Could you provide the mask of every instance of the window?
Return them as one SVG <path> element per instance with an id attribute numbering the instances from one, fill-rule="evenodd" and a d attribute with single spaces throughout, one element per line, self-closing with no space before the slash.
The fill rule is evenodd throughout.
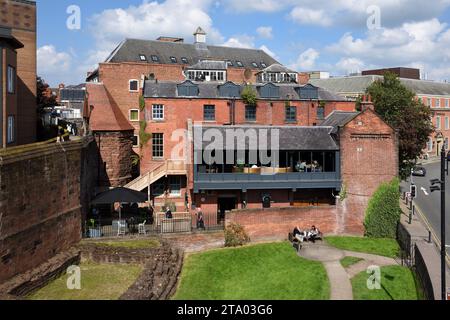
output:
<path id="1" fill-rule="evenodd" d="M 132 139 L 133 145 L 133 147 L 139 147 L 139 137 L 140 136 L 134 135 Z"/>
<path id="2" fill-rule="evenodd" d="M 154 133 L 152 136 L 152 154 L 153 158 L 158 158 L 160 159 L 164 157 L 164 135 L 161 133 Z"/>
<path id="3" fill-rule="evenodd" d="M 255 68 L 258 68 L 258 64 L 256 62 L 252 62 L 252 66 Z"/>
<path id="4" fill-rule="evenodd" d="M 181 196 L 181 177 L 179 176 L 170 176 L 169 180 L 170 190 L 170 195 L 173 196 Z"/>
<path id="5" fill-rule="evenodd" d="M 140 61 L 147 61 L 147 59 L 146 55 L 141 54 L 140 57 Z"/>
<path id="6" fill-rule="evenodd" d="M 224 77 L 225 73 L 223 72 L 218 72 L 218 76 L 217 80 L 220 81 L 224 81 L 225 79 L 225 75 Z"/>
<path id="7" fill-rule="evenodd" d="M 445 117 L 445 130 L 449 130 L 450 128 L 450 126 L 449 117 Z"/>
<path id="8" fill-rule="evenodd" d="M 430 107 L 432 106 L 432 99 L 431 98 L 427 98 L 427 106 Z"/>
<path id="9" fill-rule="evenodd" d="M 285 109 L 285 118 L 286 122 L 296 122 L 297 120 L 297 108 L 294 106 L 286 106 Z"/>
<path id="10" fill-rule="evenodd" d="M 162 196 L 165 192 L 165 179 L 161 179 L 159 180 L 153 184 L 152 185 L 152 195 L 156 197 Z"/>
<path id="11" fill-rule="evenodd" d="M 448 108 L 450 107 L 450 100 L 448 99 L 446 99 L 445 102 L 445 107 Z"/>
<path id="12" fill-rule="evenodd" d="M 16 69 L 13 67 L 8 65 L 7 72 L 8 79 L 7 80 L 7 92 L 12 94 L 15 93 L 16 81 Z"/>
<path id="13" fill-rule="evenodd" d="M 171 55 L 170 59 L 172 63 L 177 63 L 177 58 L 172 56 Z"/>
<path id="14" fill-rule="evenodd" d="M 245 109 L 245 120 L 248 121 L 256 121 L 256 106 L 246 106 Z"/>
<path id="15" fill-rule="evenodd" d="M 259 93 L 261 98 L 279 98 L 280 96 L 280 92 L 279 87 L 273 84 L 269 83 L 259 88 Z"/>
<path id="16" fill-rule="evenodd" d="M 129 120 L 132 121 L 139 121 L 139 110 L 137 109 L 131 109 L 129 112 Z"/>
<path id="17" fill-rule="evenodd" d="M 187 58 L 186 57 L 182 57 L 181 60 L 183 64 L 188 64 L 189 63 Z"/>
<path id="18" fill-rule="evenodd" d="M 260 64 L 262 68 L 267 68 L 267 66 L 264 62 L 260 62 L 262 63 Z"/>
<path id="19" fill-rule="evenodd" d="M 445 149 L 448 150 L 449 148 L 449 138 L 445 138 Z"/>
<path id="20" fill-rule="evenodd" d="M 441 103 L 439 102 L 441 102 L 439 98 L 435 99 L 436 102 L 435 105 L 436 108 L 440 108 L 441 107 Z"/>
<path id="21" fill-rule="evenodd" d="M 240 61 L 236 61 L 237 66 L 239 67 L 243 67 L 243 63 Z"/>
<path id="22" fill-rule="evenodd" d="M 183 97 L 195 97 L 199 95 L 199 87 L 191 82 L 189 81 L 184 82 L 184 83 L 177 85 L 177 88 L 178 96 Z"/>
<path id="23" fill-rule="evenodd" d="M 232 61 L 228 60 L 230 61 L 227 61 L 227 66 L 229 67 L 233 67 L 234 66 Z"/>
<path id="24" fill-rule="evenodd" d="M 159 62 L 159 57 L 155 55 L 152 55 L 151 58 L 153 62 Z"/>
<path id="25" fill-rule="evenodd" d="M 317 119 L 324 119 L 325 117 L 325 108 L 322 106 L 318 106 L 317 111 Z"/>
<path id="26" fill-rule="evenodd" d="M 204 108 L 204 121 L 215 121 L 215 106 L 213 105 L 205 105 Z"/>
<path id="27" fill-rule="evenodd" d="M 152 120 L 164 120 L 164 105 L 153 105 L 152 108 Z"/>
<path id="28" fill-rule="evenodd" d="M 7 143 L 13 143 L 15 140 L 15 117 L 13 116 L 8 116 L 7 127 Z"/>
<path id="29" fill-rule="evenodd" d="M 129 83 L 129 91 L 132 92 L 137 92 L 139 89 L 139 81 L 137 80 L 130 80 Z"/>
<path id="30" fill-rule="evenodd" d="M 441 118 L 442 117 L 438 116 L 436 118 L 436 129 L 439 130 L 441 129 Z"/>

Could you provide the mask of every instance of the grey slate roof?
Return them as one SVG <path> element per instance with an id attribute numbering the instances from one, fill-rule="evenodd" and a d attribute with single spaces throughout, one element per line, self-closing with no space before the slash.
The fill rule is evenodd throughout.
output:
<path id="1" fill-rule="evenodd" d="M 382 80 L 383 76 L 370 75 L 366 76 L 355 76 L 335 78 L 325 79 L 313 79 L 309 82 L 314 85 L 339 94 L 363 94 L 372 83 L 378 80 Z M 419 80 L 400 78 L 400 80 L 405 86 L 418 95 L 445 96 L 450 96 L 450 83 L 437 82 L 433 81 Z"/>
<path id="2" fill-rule="evenodd" d="M 188 59 L 188 65 L 193 65 L 204 59 L 227 60 L 231 60 L 236 67 L 236 61 L 242 61 L 244 68 L 254 68 L 251 63 L 256 62 L 259 66 L 262 61 L 266 65 L 271 65 L 278 62 L 262 50 L 252 49 L 235 48 L 219 46 L 204 45 L 202 48 L 193 44 L 168 42 L 148 40 L 126 39 L 116 48 L 105 62 L 141 62 L 139 55 L 143 54 L 147 55 L 149 62 L 147 63 L 152 63 L 150 57 L 155 54 L 159 59 L 158 63 L 167 64 L 172 64 L 170 57 L 176 57 L 180 64 L 182 56 Z"/>
<path id="3" fill-rule="evenodd" d="M 177 85 L 181 83 L 170 81 L 156 83 L 155 81 L 149 80 L 145 81 L 144 90 L 144 98 L 177 98 Z M 199 96 L 193 98 L 204 99 L 216 99 L 223 98 L 219 96 L 218 83 L 194 82 L 199 88 Z M 295 89 L 302 86 L 297 84 L 276 84 L 274 85 L 280 88 L 280 96 L 278 100 L 282 100 L 285 101 L 289 95 L 290 100 L 302 100 Z M 324 101 L 348 101 L 341 96 L 330 92 L 321 88 L 318 89 L 319 95 L 319 100 Z M 253 85 L 254 90 L 266 84 L 264 84 Z M 260 98 L 258 89 L 257 92 L 257 97 Z M 271 100 L 277 100 L 277 99 L 270 99 Z"/>
<path id="4" fill-rule="evenodd" d="M 249 138 L 245 138 L 246 133 L 248 137 L 252 131 L 256 132 L 258 138 L 260 130 L 264 130 L 268 139 L 267 148 L 277 147 L 277 143 L 272 146 L 271 136 L 272 137 L 272 130 L 277 130 L 279 133 L 279 150 L 293 150 L 316 151 L 334 151 L 339 150 L 339 146 L 330 133 L 333 128 L 324 126 L 312 127 L 288 126 L 279 127 L 275 126 L 201 126 L 203 127 L 194 126 L 194 138 L 196 141 L 196 150 L 203 144 L 203 148 L 210 145 L 212 141 L 202 141 L 201 145 L 198 135 L 201 129 L 204 135 L 207 130 L 213 129 L 215 131 L 208 131 L 212 136 L 216 136 L 216 133 L 220 133 L 226 147 L 227 138 L 227 134 L 231 137 L 235 136 L 241 138 L 232 145 L 231 149 L 244 150 L 256 150 L 255 143 L 249 143 Z M 244 130 L 244 134 L 240 133 L 236 130 Z"/>
<path id="5" fill-rule="evenodd" d="M 276 63 L 274 64 L 273 64 L 261 71 L 262 72 L 280 73 L 296 73 L 296 71 L 291 70 L 288 68 L 280 64 Z"/>
<path id="6" fill-rule="evenodd" d="M 345 126 L 346 124 L 352 120 L 361 113 L 359 112 L 351 112 L 337 111 L 333 111 L 321 124 L 321 126 L 328 126 L 333 127 L 333 133 L 337 133 L 339 127 Z"/>
<path id="7" fill-rule="evenodd" d="M 223 61 L 207 60 L 203 60 L 189 67 L 188 70 L 227 70 L 227 63 Z"/>
<path id="8" fill-rule="evenodd" d="M 60 90 L 60 97 L 61 101 L 84 101 L 86 95 L 86 91 L 85 89 L 75 88 L 65 88 Z"/>

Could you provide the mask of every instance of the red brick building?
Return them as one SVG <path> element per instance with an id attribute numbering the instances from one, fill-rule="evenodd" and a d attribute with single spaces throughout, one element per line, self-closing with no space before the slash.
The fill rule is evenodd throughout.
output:
<path id="1" fill-rule="evenodd" d="M 18 116 L 17 73 L 17 50 L 23 48 L 23 44 L 13 37 L 9 28 L 0 28 L 0 125 L 0 149 L 17 145 L 17 122 Z"/>
<path id="2" fill-rule="evenodd" d="M 17 52 L 17 100 L 18 105 L 16 122 L 17 136 L 17 144 L 26 144 L 36 142 L 36 137 L 37 119 L 36 104 L 37 86 L 36 82 L 37 70 L 36 19 L 36 2 L 25 0 L 0 0 L 0 27 L 5 28 L 10 28 L 12 36 L 22 43 L 24 47 Z"/>

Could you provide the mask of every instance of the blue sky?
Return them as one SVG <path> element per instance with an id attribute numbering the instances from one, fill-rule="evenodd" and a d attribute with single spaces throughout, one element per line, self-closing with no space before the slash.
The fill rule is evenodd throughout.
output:
<path id="1" fill-rule="evenodd" d="M 160 35 L 184 37 L 186 42 L 193 42 L 192 34 L 198 25 L 208 31 L 208 42 L 212 44 L 257 48 L 264 49 L 282 63 L 300 71 L 320 70 L 329 72 L 333 75 L 344 75 L 370 68 L 400 66 L 419 67 L 428 79 L 450 81 L 450 0 L 337 0 L 333 1 L 323 0 L 138 0 L 109 1 L 102 0 L 38 0 L 38 73 L 53 86 L 59 83 L 73 84 L 81 82 L 87 71 L 96 67 L 123 38 L 155 39 Z M 66 23 L 70 15 L 66 11 L 71 4 L 80 7 L 81 19 L 80 29 L 69 30 Z"/>

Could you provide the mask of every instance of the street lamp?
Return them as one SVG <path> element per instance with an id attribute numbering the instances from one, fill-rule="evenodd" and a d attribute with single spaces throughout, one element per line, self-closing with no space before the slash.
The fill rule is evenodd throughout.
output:
<path id="1" fill-rule="evenodd" d="M 446 164 L 447 160 L 445 150 L 445 146 L 443 146 L 441 152 L 441 179 L 434 179 L 430 181 L 431 185 L 430 192 L 441 191 L 441 293 L 443 301 L 447 300 L 446 285 L 446 247 L 445 222 L 446 218 L 445 213 L 446 206 L 445 199 L 445 193 L 446 183 L 445 178 L 446 172 L 448 175 L 448 164 Z"/>

